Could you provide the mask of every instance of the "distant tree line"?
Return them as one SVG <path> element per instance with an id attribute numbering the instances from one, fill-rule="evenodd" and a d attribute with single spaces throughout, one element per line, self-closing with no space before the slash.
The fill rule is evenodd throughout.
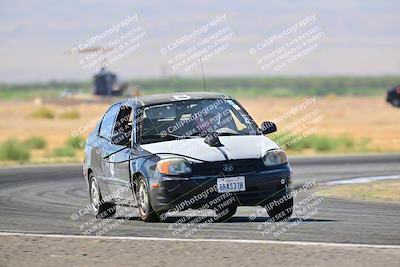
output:
<path id="1" fill-rule="evenodd" d="M 207 87 L 209 91 L 216 91 L 223 92 L 234 95 L 244 95 L 253 96 L 264 95 L 279 96 L 326 95 L 330 94 L 343 95 L 380 95 L 393 86 L 400 84 L 400 76 L 358 76 L 298 77 L 273 76 L 275 77 L 211 77 L 206 79 Z M 144 94 L 184 91 L 204 91 L 204 87 L 202 78 L 194 78 L 172 77 L 171 78 L 153 79 L 140 79 L 128 81 L 129 87 L 138 89 Z M 92 86 L 91 81 L 81 82 L 64 82 L 53 81 L 45 83 L 17 84 L 0 84 L 0 96 L 14 94 L 12 93 L 31 90 L 45 92 L 49 90 L 79 89 L 84 91 L 89 92 Z"/>

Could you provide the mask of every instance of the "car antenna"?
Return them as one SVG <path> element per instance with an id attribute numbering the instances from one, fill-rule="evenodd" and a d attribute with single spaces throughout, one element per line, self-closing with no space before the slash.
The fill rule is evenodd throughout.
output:
<path id="1" fill-rule="evenodd" d="M 202 59 L 200 55 L 200 60 L 202 73 L 204 88 L 205 92 L 207 92 L 207 89 L 205 77 L 203 68 Z"/>

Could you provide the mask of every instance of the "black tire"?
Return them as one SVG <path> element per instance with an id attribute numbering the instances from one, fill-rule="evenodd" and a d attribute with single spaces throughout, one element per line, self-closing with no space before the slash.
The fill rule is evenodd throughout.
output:
<path id="1" fill-rule="evenodd" d="M 293 211 L 293 198 L 289 198 L 281 204 L 277 205 L 274 205 L 272 209 L 269 209 L 270 205 L 271 204 L 266 205 L 266 207 L 268 214 L 273 221 L 277 222 L 289 219 L 292 215 Z M 275 203 L 278 203 L 279 199 L 278 201 L 277 199 Z"/>
<path id="2" fill-rule="evenodd" d="M 97 218 L 108 218 L 114 216 L 116 212 L 116 205 L 113 203 L 108 202 L 104 202 L 101 192 L 96 179 L 93 173 L 92 172 L 89 176 L 89 189 L 90 201 L 92 206 L 92 210 L 94 214 Z"/>
<path id="3" fill-rule="evenodd" d="M 143 176 L 140 176 L 138 180 L 137 192 L 136 193 L 138 201 L 138 206 L 139 214 L 142 220 L 146 222 L 159 222 L 160 220 L 158 214 L 153 210 L 150 199 L 148 187 L 146 180 Z"/>

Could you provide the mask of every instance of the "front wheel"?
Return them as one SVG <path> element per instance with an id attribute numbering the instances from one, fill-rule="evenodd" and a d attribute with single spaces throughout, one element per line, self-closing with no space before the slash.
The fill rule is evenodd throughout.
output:
<path id="1" fill-rule="evenodd" d="M 151 204 L 150 199 L 149 193 L 146 181 L 144 177 L 140 177 L 139 180 L 137 193 L 138 201 L 139 214 L 142 220 L 146 222 L 152 222 L 159 221 L 159 217 L 153 209 Z"/>
<path id="2" fill-rule="evenodd" d="M 267 209 L 268 214 L 273 221 L 277 222 L 289 219 L 292 215 L 293 211 L 293 198 L 291 197 L 286 197 L 288 198 L 283 198 L 276 200 L 274 200 L 267 204 L 265 208 Z"/>
<path id="3" fill-rule="evenodd" d="M 103 200 L 101 192 L 96 179 L 92 173 L 89 178 L 90 184 L 90 199 L 94 215 L 98 218 L 108 218 L 114 216 L 116 212 L 116 205 L 112 203 L 108 202 L 106 202 Z"/>

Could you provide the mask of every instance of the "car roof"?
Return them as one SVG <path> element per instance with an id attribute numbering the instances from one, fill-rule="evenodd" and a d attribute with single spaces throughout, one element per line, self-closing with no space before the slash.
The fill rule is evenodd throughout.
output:
<path id="1" fill-rule="evenodd" d="M 178 92 L 175 93 L 147 95 L 125 100 L 126 101 L 133 101 L 142 106 L 146 106 L 151 105 L 168 103 L 181 101 L 185 100 L 189 100 L 212 99 L 232 99 L 227 95 L 219 93 L 207 92 Z M 125 101 L 120 101 L 123 102 Z"/>

